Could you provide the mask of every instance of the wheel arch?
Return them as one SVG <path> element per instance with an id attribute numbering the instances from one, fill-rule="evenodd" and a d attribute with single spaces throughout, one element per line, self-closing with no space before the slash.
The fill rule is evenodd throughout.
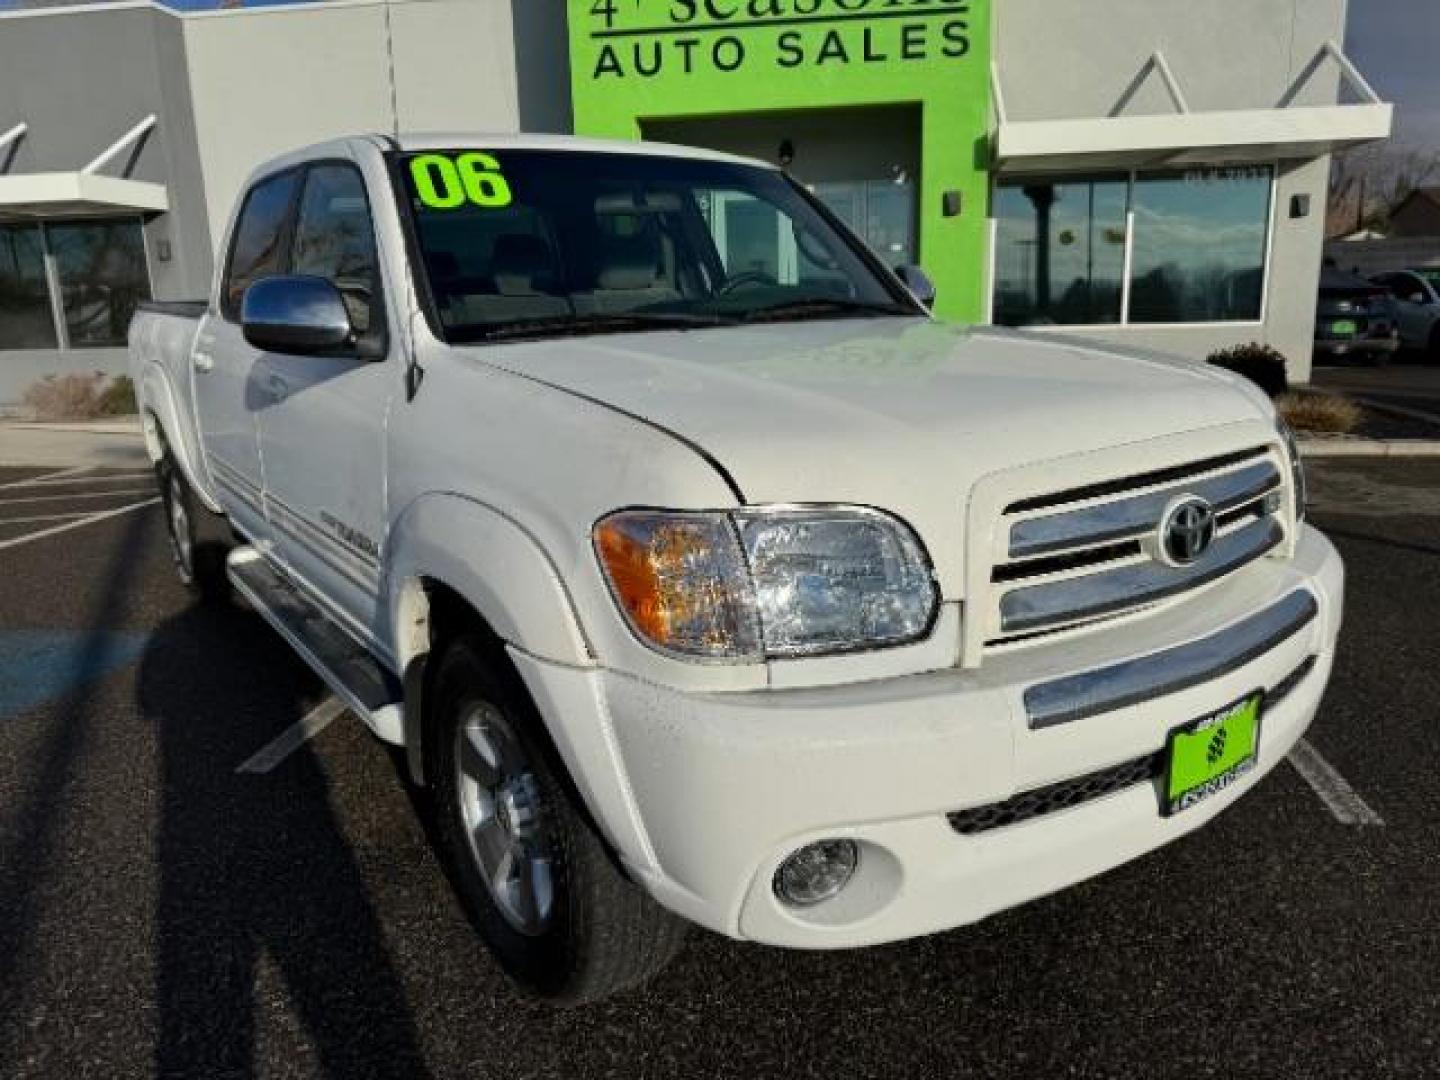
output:
<path id="1" fill-rule="evenodd" d="M 223 513 L 200 467 L 198 437 L 182 416 L 169 375 L 160 364 L 151 362 L 144 367 L 137 390 L 142 404 L 142 432 L 147 455 L 153 464 L 158 464 L 167 449 L 192 489 L 207 509 L 216 514 Z"/>
<path id="2" fill-rule="evenodd" d="M 430 494 L 413 501 L 396 522 L 387 544 L 390 635 L 405 690 L 405 744 L 411 775 L 424 783 L 424 701 L 431 658 L 440 642 L 464 629 L 478 630 L 502 655 L 509 646 L 544 660 L 577 667 L 589 666 L 594 659 L 574 603 L 553 561 L 533 536 L 518 523 L 495 508 L 456 494 Z"/>

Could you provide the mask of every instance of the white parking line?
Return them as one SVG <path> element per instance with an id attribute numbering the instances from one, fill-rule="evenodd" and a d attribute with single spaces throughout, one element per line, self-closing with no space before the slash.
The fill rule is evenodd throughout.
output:
<path id="1" fill-rule="evenodd" d="M 1308 741 L 1301 739 L 1290 752 L 1289 760 L 1299 774 L 1315 792 L 1341 824 L 1355 826 L 1384 826 L 1384 821 L 1322 755 Z"/>
<path id="2" fill-rule="evenodd" d="M 6 486 L 22 487 L 26 486 L 59 487 L 82 484 L 90 484 L 108 482 L 131 482 L 139 480 L 154 480 L 155 474 L 151 472 L 128 472 L 90 476 L 58 476 L 38 478 Z"/>
<path id="3" fill-rule="evenodd" d="M 106 498 L 124 495 L 141 494 L 153 491 L 153 487 L 145 487 L 92 492 L 86 492 L 57 495 L 49 495 L 27 496 L 0 499 L 0 505 L 7 505 L 23 503 L 66 501 L 83 499 Z"/>
<path id="4" fill-rule="evenodd" d="M 345 705 L 336 698 L 331 696 L 236 768 L 236 773 L 265 774 L 272 770 L 291 754 L 302 747 L 306 742 L 315 737 L 346 711 Z"/>
<path id="5" fill-rule="evenodd" d="M 12 518 L 0 518 L 0 526 L 37 523 L 53 521 L 70 520 L 92 516 L 96 512 L 91 511 L 87 512 L 74 512 Z"/>
<path id="6" fill-rule="evenodd" d="M 57 480 L 75 476 L 80 473 L 91 470 L 95 466 L 77 466 L 22 480 L 8 482 L 0 485 L 0 490 L 27 486 L 39 482 Z"/>
<path id="7" fill-rule="evenodd" d="M 162 500 L 157 496 L 144 501 L 118 508 L 88 515 L 80 519 L 6 540 L 0 542 L 0 551 L 36 540 L 55 535 L 157 504 Z"/>

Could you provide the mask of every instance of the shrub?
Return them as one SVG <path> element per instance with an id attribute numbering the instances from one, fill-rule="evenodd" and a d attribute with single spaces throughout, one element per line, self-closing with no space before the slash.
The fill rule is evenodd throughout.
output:
<path id="1" fill-rule="evenodd" d="M 1300 432 L 1328 434 L 1350 434 L 1363 420 L 1363 410 L 1349 399 L 1333 394 L 1312 393 L 1302 394 L 1287 393 L 1277 399 L 1276 404 L 1281 415 L 1292 428 Z"/>
<path id="2" fill-rule="evenodd" d="M 34 413 L 36 420 L 47 421 L 83 420 L 95 417 L 98 413 L 102 389 L 106 378 L 100 371 L 90 374 L 48 375 L 33 384 L 24 392 L 23 403 Z"/>
<path id="3" fill-rule="evenodd" d="M 1253 343 L 1219 350 L 1208 357 L 1209 363 L 1241 375 L 1256 384 L 1273 400 L 1286 392 L 1289 388 L 1285 357 L 1278 351 L 1267 345 Z"/>
<path id="4" fill-rule="evenodd" d="M 134 416 L 138 411 L 134 384 L 129 376 L 121 375 L 112 380 L 100 396 L 98 403 L 99 416 Z"/>

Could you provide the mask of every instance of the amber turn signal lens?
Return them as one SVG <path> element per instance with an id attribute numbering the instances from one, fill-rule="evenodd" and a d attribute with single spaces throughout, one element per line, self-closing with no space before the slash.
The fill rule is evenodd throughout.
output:
<path id="1" fill-rule="evenodd" d="M 759 634 L 742 555 L 732 527 L 723 515 L 624 511 L 602 520 L 594 529 L 595 546 L 611 590 L 632 628 L 652 645 L 688 655 L 721 659 L 744 659 L 759 655 Z"/>

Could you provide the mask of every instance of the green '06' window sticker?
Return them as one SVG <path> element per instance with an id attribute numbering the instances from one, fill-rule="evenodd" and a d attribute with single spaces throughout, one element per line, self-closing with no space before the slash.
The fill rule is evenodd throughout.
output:
<path id="1" fill-rule="evenodd" d="M 409 161 L 412 181 L 417 195 L 423 205 L 429 208 L 443 210 L 459 208 L 467 203 L 486 208 L 500 208 L 512 204 L 512 192 L 495 157 L 482 152 L 468 152 L 452 157 L 435 153 L 417 155 Z"/>

